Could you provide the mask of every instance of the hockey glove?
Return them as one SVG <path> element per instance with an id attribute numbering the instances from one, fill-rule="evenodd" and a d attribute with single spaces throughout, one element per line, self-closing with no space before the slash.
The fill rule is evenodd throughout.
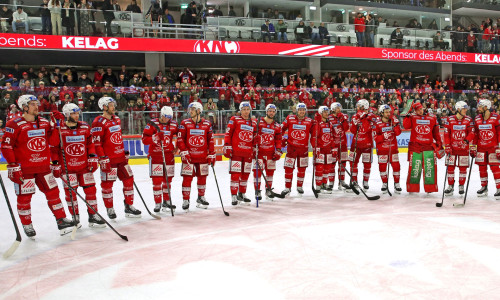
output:
<path id="1" fill-rule="evenodd" d="M 445 151 L 447 155 L 451 155 L 452 151 L 451 145 L 446 145 L 445 147 Z"/>
<path id="2" fill-rule="evenodd" d="M 158 144 L 156 145 L 161 145 L 162 140 L 163 142 L 164 136 L 163 138 L 163 133 L 159 132 L 160 133 L 156 132 L 158 133 L 153 134 L 152 139 L 153 143 Z"/>
<path id="3" fill-rule="evenodd" d="M 87 163 L 87 167 L 88 171 L 92 173 L 97 170 L 98 166 L 98 160 L 97 156 L 93 155 L 92 155 L 88 157 Z"/>
<path id="4" fill-rule="evenodd" d="M 215 165 L 216 160 L 216 156 L 215 154 L 212 154 L 208 155 L 208 163 L 213 166 Z"/>
<path id="5" fill-rule="evenodd" d="M 276 150 L 273 155 L 272 159 L 273 161 L 277 161 L 281 158 L 282 154 L 283 153 L 279 150 Z"/>
<path id="6" fill-rule="evenodd" d="M 102 172 L 107 173 L 111 172 L 111 167 L 109 158 L 106 156 L 101 156 L 98 161 Z"/>
<path id="7" fill-rule="evenodd" d="M 8 178 L 13 182 L 18 184 L 22 184 L 24 181 L 21 169 L 21 166 L 17 163 L 11 163 L 10 165 L 9 163 L 7 167 L 8 171 Z"/>
<path id="8" fill-rule="evenodd" d="M 191 164 L 191 157 L 188 151 L 183 151 L 179 154 L 181 155 L 181 159 L 183 164 Z"/>
<path id="9" fill-rule="evenodd" d="M 232 146 L 224 146 L 223 149 L 223 154 L 225 157 L 230 159 L 232 156 Z"/>
<path id="10" fill-rule="evenodd" d="M 470 151 L 470 156 L 474 158 L 477 156 L 477 149 L 476 145 L 471 145 L 469 149 Z"/>
<path id="11" fill-rule="evenodd" d="M 61 112 L 57 111 L 53 111 L 52 113 L 53 117 L 57 120 L 64 121 L 65 119 L 65 117 Z"/>
<path id="12" fill-rule="evenodd" d="M 62 173 L 61 165 L 57 162 L 59 161 L 52 161 L 52 164 L 50 165 L 50 169 L 52 173 L 55 178 L 60 178 Z"/>

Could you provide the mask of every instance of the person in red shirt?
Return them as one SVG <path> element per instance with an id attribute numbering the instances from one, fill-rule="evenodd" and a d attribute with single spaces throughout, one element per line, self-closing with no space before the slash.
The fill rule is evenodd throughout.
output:
<path id="1" fill-rule="evenodd" d="M 256 109 L 256 105 L 259 104 L 260 104 L 260 98 L 259 94 L 257 94 L 253 88 L 250 88 L 249 92 L 244 96 L 244 101 L 250 102 L 252 109 Z"/>
<path id="2" fill-rule="evenodd" d="M 307 166 L 309 161 L 308 152 L 309 143 L 313 129 L 314 120 L 306 116 L 307 110 L 307 106 L 303 103 L 298 103 L 296 107 L 297 115 L 288 115 L 284 122 L 282 124 L 283 144 L 284 147 L 288 145 L 287 152 L 284 164 L 285 172 L 285 190 L 281 191 L 283 196 L 287 196 L 290 194 L 293 177 L 293 171 L 295 167 L 295 162 L 297 162 L 297 191 L 301 196 L 304 192 L 303 187 L 303 183 Z M 287 137 L 284 133 L 288 133 Z"/>
<path id="3" fill-rule="evenodd" d="M 235 107 L 239 107 L 240 104 L 243 100 L 243 92 L 240 83 L 238 82 L 236 86 L 232 88 L 232 93 L 234 105 Z"/>
<path id="4" fill-rule="evenodd" d="M 356 18 L 354 19 L 356 38 L 357 36 L 357 41 L 358 47 L 364 47 L 364 42 L 365 22 L 365 18 L 362 13 L 358 13 Z"/>
<path id="5" fill-rule="evenodd" d="M 347 141 L 346 133 L 349 129 L 349 118 L 347 114 L 342 113 L 342 107 L 340 103 L 336 102 L 331 104 L 330 108 L 332 113 L 329 118 L 329 120 L 332 125 L 333 145 L 332 150 L 333 162 L 328 166 L 330 167 L 329 172 L 328 179 L 330 183 L 328 188 L 333 190 L 333 187 L 335 179 L 335 166 L 338 161 L 339 164 L 338 171 L 339 183 L 338 190 L 345 190 L 347 186 L 344 181 L 345 177 L 345 173 L 346 161 L 348 160 Z"/>
<path id="6" fill-rule="evenodd" d="M 408 153 L 409 167 L 407 181 L 407 191 L 411 193 L 420 191 L 420 178 L 423 172 L 424 180 L 424 189 L 426 193 L 438 192 L 437 179 L 437 172 L 436 157 L 441 159 L 444 155 L 444 151 L 442 148 L 442 142 L 436 117 L 427 115 L 424 115 L 424 109 L 421 103 L 414 103 L 412 107 L 415 113 L 407 114 L 403 121 L 404 128 L 412 130 L 408 147 Z"/>
<path id="7" fill-rule="evenodd" d="M 166 106 L 161 109 L 159 118 L 152 119 L 151 122 L 157 125 L 160 130 L 159 132 L 154 126 L 148 124 L 145 128 L 142 135 L 142 141 L 144 145 L 149 145 L 149 150 L 148 155 L 150 170 L 150 175 L 153 185 L 153 196 L 155 204 L 154 212 L 160 212 L 160 210 L 168 213 L 171 209 L 175 212 L 176 206 L 171 203 L 170 196 L 172 179 L 174 176 L 175 163 L 174 158 L 175 148 L 173 142 L 178 132 L 178 128 L 177 124 L 173 119 L 173 111 L 171 107 Z M 165 158 L 166 171 L 163 165 L 163 155 Z M 168 178 L 168 184 L 165 179 L 166 175 Z M 162 155 L 162 145 L 164 152 Z M 163 204 L 162 202 L 163 195 Z"/>
<path id="8" fill-rule="evenodd" d="M 400 135 L 401 133 L 400 121 L 392 113 L 391 107 L 386 104 L 379 106 L 380 120 L 375 125 L 375 139 L 379 165 L 379 170 L 382 181 L 382 193 L 387 193 L 388 189 L 388 176 L 387 169 L 389 162 L 393 169 L 394 184 L 395 192 L 400 194 L 402 190 L 400 186 L 400 169 L 398 145 L 396 137 Z"/>
<path id="9" fill-rule="evenodd" d="M 36 232 L 33 227 L 31 216 L 31 199 L 36 190 L 35 185 L 46 196 L 48 205 L 55 217 L 61 235 L 71 232 L 70 227 L 74 226 L 73 221 L 66 219 L 66 214 L 62 203 L 60 199 L 58 185 L 51 171 L 56 167 L 50 164 L 50 146 L 57 146 L 56 134 L 53 134 L 54 130 L 46 119 L 40 118 L 38 109 L 40 104 L 34 95 L 21 95 L 18 100 L 18 104 L 23 112 L 22 117 L 12 119 L 7 122 L 1 146 L 1 152 L 7 162 L 8 178 L 13 182 L 17 198 L 17 210 L 26 235 L 30 238 L 34 239 Z"/>
<path id="10" fill-rule="evenodd" d="M 251 71 L 248 71 L 247 75 L 244 79 L 244 83 L 246 88 L 253 88 L 256 84 L 256 78 L 253 76 Z"/>
<path id="11" fill-rule="evenodd" d="M 329 167 L 333 162 L 332 148 L 333 140 L 331 123 L 329 121 L 329 108 L 326 106 L 320 106 L 316 115 L 315 121 L 311 138 L 311 144 L 314 148 L 315 168 L 315 178 L 316 186 L 320 188 L 321 193 L 329 194 L 333 193 L 331 188 L 327 188 Z"/>
<path id="12" fill-rule="evenodd" d="M 261 200 L 261 191 L 260 193 L 261 178 L 265 178 L 266 182 L 266 199 L 272 199 L 272 192 L 273 176 L 276 169 L 276 162 L 281 158 L 282 152 L 282 142 L 281 125 L 274 120 L 277 112 L 277 107 L 273 104 L 268 104 L 266 107 L 266 116 L 259 119 L 258 134 L 258 149 L 259 171 L 254 166 L 254 184 L 256 192 L 256 199 Z M 260 175 L 264 171 L 264 176 Z"/>
<path id="13" fill-rule="evenodd" d="M 478 114 L 475 119 L 475 136 L 471 150 L 471 156 L 476 158 L 476 163 L 479 168 L 479 173 L 481 184 L 481 189 L 477 191 L 477 197 L 485 197 L 488 193 L 488 178 L 487 167 L 489 166 L 495 180 L 497 191 L 494 196 L 496 200 L 500 200 L 500 115 L 490 111 L 491 107 L 491 101 L 487 99 L 479 99 L 477 107 L 477 112 Z"/>
<path id="14" fill-rule="evenodd" d="M 472 118 L 466 115 L 467 111 L 469 108 L 465 101 L 459 101 L 454 105 L 457 111 L 456 114 L 447 118 L 444 123 L 444 134 L 445 150 L 448 156 L 446 161 L 447 169 L 448 188 L 444 191 L 447 196 L 453 196 L 455 179 L 455 165 L 459 166 L 459 194 L 464 194 L 464 186 L 467 175 L 467 170 L 469 166 L 469 143 L 473 142 L 475 134 L 474 133 L 474 123 Z"/>
<path id="15" fill-rule="evenodd" d="M 117 178 L 121 180 L 123 184 L 123 189 L 125 209 L 125 217 L 141 217 L 141 211 L 137 209 L 133 206 L 134 196 L 134 186 L 133 188 L 134 179 L 131 167 L 128 163 L 129 152 L 125 150 L 122 136 L 121 121 L 119 117 L 115 115 L 116 109 L 116 101 L 110 97 L 101 97 L 98 102 L 98 106 L 103 112 L 102 116 L 97 116 L 93 121 L 91 130 L 96 152 L 99 158 L 99 163 L 101 170 L 101 183 L 102 195 L 109 219 L 116 219 L 116 214 L 113 205 L 113 185 Z"/>
<path id="16" fill-rule="evenodd" d="M 80 219 L 79 210 L 76 193 L 68 188 L 68 184 L 75 190 L 81 185 L 85 194 L 85 200 L 94 210 L 88 207 L 87 211 L 89 215 L 89 227 L 105 227 L 105 222 L 95 213 L 98 209 L 95 182 L 93 173 L 98 169 L 98 160 L 90 131 L 90 127 L 86 122 L 78 121 L 81 110 L 76 104 L 70 103 L 65 105 L 62 109 L 63 113 L 58 112 L 54 112 L 54 118 L 61 121 L 60 128 L 57 129 L 62 137 L 62 146 L 59 134 L 55 134 L 59 145 L 51 147 L 53 171 L 54 176 L 62 179 L 69 211 L 72 215 L 74 208 L 75 218 L 78 225 Z M 64 149 L 64 158 L 61 148 Z M 60 165 L 65 162 L 65 166 Z"/>
<path id="17" fill-rule="evenodd" d="M 182 187 L 183 201 L 183 210 L 187 211 L 189 207 L 191 186 L 193 178 L 197 176 L 197 186 L 198 190 L 197 207 L 206 209 L 210 203 L 206 201 L 205 195 L 206 185 L 206 179 L 209 173 L 209 165 L 213 166 L 216 160 L 213 136 L 212 124 L 207 120 L 201 117 L 203 110 L 202 104 L 195 102 L 188 105 L 188 111 L 190 118 L 183 120 L 179 126 L 178 141 L 178 146 L 182 161 L 181 174 L 183 177 Z"/>
<path id="18" fill-rule="evenodd" d="M 232 205 L 244 204 L 249 205 L 251 200 L 245 197 L 247 186 L 247 182 L 252 169 L 253 153 L 253 149 L 256 144 L 256 134 L 257 136 L 256 126 L 257 122 L 251 119 L 251 106 L 249 102 L 243 101 L 240 105 L 241 116 L 233 116 L 228 123 L 224 141 L 224 145 L 223 149 L 225 157 L 230 159 L 230 166 L 231 182 L 230 189 L 231 191 Z"/>

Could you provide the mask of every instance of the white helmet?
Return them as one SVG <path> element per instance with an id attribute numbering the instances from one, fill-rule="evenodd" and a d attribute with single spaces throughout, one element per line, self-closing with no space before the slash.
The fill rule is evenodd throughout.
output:
<path id="1" fill-rule="evenodd" d="M 244 101 L 240 103 L 239 110 L 242 110 L 242 108 L 246 107 L 250 108 L 251 111 L 252 108 L 249 102 L 248 101 Z"/>
<path id="2" fill-rule="evenodd" d="M 381 114 L 383 114 L 385 110 L 391 110 L 391 107 L 389 105 L 385 104 L 381 105 L 380 104 L 378 111 Z"/>
<path id="3" fill-rule="evenodd" d="M 101 97 L 98 102 L 98 105 L 101 110 L 103 110 L 103 107 L 109 105 L 109 103 L 116 103 L 115 99 L 111 98 L 113 97 L 104 96 L 106 97 Z"/>
<path id="4" fill-rule="evenodd" d="M 296 107 L 297 111 L 300 109 L 305 109 L 307 112 L 307 108 L 306 104 L 302 103 L 298 103 Z"/>
<path id="5" fill-rule="evenodd" d="M 18 101 L 18 107 L 22 108 L 20 109 L 22 110 L 25 105 L 28 106 L 29 102 L 33 101 L 37 101 L 39 106 L 40 104 L 36 96 L 27 94 L 19 97 L 17 103 Z"/>
<path id="6" fill-rule="evenodd" d="M 197 102 L 193 102 L 188 105 L 188 110 L 192 108 L 194 108 L 199 111 L 200 115 L 203 111 L 203 107 L 201 103 Z"/>
<path id="7" fill-rule="evenodd" d="M 164 106 L 163 108 L 162 106 L 160 113 L 161 117 L 172 118 L 173 118 L 173 112 L 172 108 L 168 106 Z"/>
<path id="8" fill-rule="evenodd" d="M 479 99 L 478 106 L 483 106 L 487 108 L 488 109 L 492 108 L 491 107 L 491 101 L 487 99 L 483 98 L 481 99 Z"/>
<path id="9" fill-rule="evenodd" d="M 331 104 L 330 109 L 332 112 L 336 110 L 338 108 L 342 110 L 342 106 L 339 102 L 335 102 Z"/>
<path id="10" fill-rule="evenodd" d="M 455 108 L 458 110 L 465 109 L 469 109 L 469 108 L 468 104 L 464 101 L 459 101 L 455 104 Z"/>
<path id="11" fill-rule="evenodd" d="M 356 107 L 362 107 L 367 110 L 369 109 L 369 102 L 365 99 L 361 99 L 357 102 Z"/>
<path id="12" fill-rule="evenodd" d="M 265 110 L 266 112 L 271 109 L 274 109 L 277 113 L 277 107 L 273 104 L 271 103 L 267 105 Z"/>
<path id="13" fill-rule="evenodd" d="M 70 118 L 69 117 L 71 113 L 80 112 L 81 110 L 76 104 L 72 103 L 67 103 L 69 104 L 65 104 L 62 109 L 62 112 L 66 118 Z"/>
<path id="14" fill-rule="evenodd" d="M 318 109 L 318 113 L 321 114 L 325 111 L 328 112 L 329 112 L 329 108 L 326 106 L 320 106 Z"/>

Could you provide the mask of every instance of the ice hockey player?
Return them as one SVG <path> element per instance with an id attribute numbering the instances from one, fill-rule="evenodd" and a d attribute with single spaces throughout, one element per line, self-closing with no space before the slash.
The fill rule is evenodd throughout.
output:
<path id="1" fill-rule="evenodd" d="M 358 181 L 358 165 L 360 158 L 362 158 L 363 168 L 363 190 L 369 190 L 369 183 L 368 185 L 371 169 L 373 149 L 373 135 L 372 137 L 373 128 L 378 118 L 377 116 L 370 111 L 368 100 L 361 99 L 357 102 L 356 106 L 358 110 L 356 114 L 352 118 L 350 128 L 350 130 L 353 135 L 353 139 L 351 145 L 351 150 L 349 154 L 349 159 L 351 166 L 351 173 L 352 175 L 351 180 L 357 183 Z"/>
<path id="2" fill-rule="evenodd" d="M 177 143 L 180 153 L 182 161 L 181 174 L 183 177 L 182 187 L 183 201 L 182 209 L 186 211 L 189 211 L 191 185 L 193 177 L 197 177 L 197 186 L 198 190 L 197 207 L 206 209 L 210 203 L 205 199 L 206 179 L 209 173 L 209 165 L 214 165 L 216 160 L 213 136 L 212 125 L 209 121 L 201 117 L 203 110 L 201 103 L 197 102 L 189 103 L 188 110 L 190 118 L 184 120 L 180 123 L 179 128 Z"/>
<path id="3" fill-rule="evenodd" d="M 283 138 L 283 146 L 287 146 L 287 154 L 284 162 L 285 174 L 285 190 L 282 191 L 282 195 L 287 196 L 290 194 L 293 177 L 293 171 L 295 167 L 295 162 L 297 162 L 297 191 L 301 196 L 304 192 L 303 185 L 306 169 L 308 165 L 308 152 L 309 142 L 312 134 L 314 122 L 313 119 L 306 116 L 307 108 L 304 103 L 298 103 L 296 107 L 297 115 L 288 115 L 282 124 L 282 134 L 287 133 L 287 138 Z"/>
<path id="4" fill-rule="evenodd" d="M 18 98 L 18 105 L 23 113 L 23 117 L 13 118 L 7 122 L 1 146 L 1 151 L 7 162 L 8 177 L 14 184 L 17 200 L 18 213 L 25 232 L 28 237 L 34 239 L 36 232 L 32 224 L 31 215 L 31 199 L 36 190 L 35 184 L 43 194 L 45 194 L 49 208 L 55 216 L 57 225 L 61 235 L 69 233 L 74 225 L 73 221 L 66 219 L 64 208 L 59 197 L 59 191 L 57 183 L 51 171 L 50 159 L 51 159 L 50 145 L 57 145 L 57 141 L 52 133 L 51 125 L 47 120 L 39 117 L 39 102 L 34 95 L 23 95 Z"/>
<path id="5" fill-rule="evenodd" d="M 273 104 L 268 104 L 266 107 L 266 116 L 261 118 L 260 117 L 258 128 L 258 153 L 259 167 L 258 171 L 254 166 L 254 179 L 256 194 L 256 199 L 261 200 L 261 193 L 260 189 L 261 185 L 261 179 L 265 177 L 266 183 L 264 185 L 266 188 L 266 197 L 268 200 L 273 198 L 272 193 L 273 176 L 276 169 L 276 162 L 281 158 L 282 152 L 282 142 L 281 125 L 274 120 L 277 112 L 277 107 Z M 264 176 L 262 176 L 262 172 L 264 172 Z"/>
<path id="6" fill-rule="evenodd" d="M 489 166 L 495 180 L 497 191 L 495 194 L 495 199 L 500 201 L 500 119 L 500 115 L 494 112 L 490 112 L 491 106 L 491 101 L 487 99 L 480 99 L 477 106 L 477 111 L 478 115 L 475 118 L 475 137 L 471 151 L 471 155 L 476 157 L 476 164 L 478 165 L 481 184 L 481 189 L 477 191 L 478 197 L 483 197 L 488 195 L 488 180 L 487 167 Z"/>
<path id="7" fill-rule="evenodd" d="M 154 212 L 159 212 L 162 210 L 167 213 L 172 210 L 175 211 L 176 206 L 172 204 L 170 195 L 172 178 L 174 177 L 175 163 L 174 157 L 175 149 L 173 142 L 177 136 L 178 130 L 177 124 L 173 119 L 173 112 L 172 108 L 168 106 L 161 107 L 159 118 L 152 119 L 151 122 L 157 125 L 160 130 L 149 124 L 145 128 L 142 135 L 142 141 L 144 145 L 149 145 L 149 151 L 148 155 L 150 171 L 150 175 L 153 185 L 153 196 L 155 204 Z M 165 158 L 165 165 L 167 170 L 164 170 L 163 163 L 163 155 Z M 168 180 L 168 185 L 165 178 L 166 173 Z M 162 156 L 162 146 L 164 152 Z"/>
<path id="8" fill-rule="evenodd" d="M 330 109 L 326 106 L 320 106 L 316 115 L 311 138 L 311 144 L 314 150 L 315 166 L 315 182 L 321 193 L 328 194 L 332 194 L 332 188 L 327 186 L 328 180 L 328 172 L 330 168 L 329 165 L 333 164 L 333 158 L 332 147 L 333 143 L 331 125 L 329 121 L 329 115 Z"/>
<path id="9" fill-rule="evenodd" d="M 467 174 L 467 170 L 469 166 L 469 147 L 474 141 L 474 123 L 471 117 L 466 115 L 469 107 L 465 101 L 459 101 L 455 104 L 456 114 L 449 117 L 447 119 L 444 123 L 444 135 L 445 149 L 447 156 L 446 164 L 447 166 L 447 174 L 448 186 L 444 192 L 446 196 L 453 196 L 455 179 L 455 165 L 457 165 L 459 169 L 459 193 L 460 195 L 464 194 L 464 185 L 466 181 Z"/>
<path id="10" fill-rule="evenodd" d="M 128 163 L 129 152 L 124 150 L 124 146 L 121 129 L 121 121 L 119 117 L 115 115 L 116 109 L 116 101 L 111 97 L 106 96 L 99 99 L 98 104 L 99 108 L 103 110 L 103 114 L 94 119 L 91 130 L 99 163 L 101 170 L 101 183 L 102 195 L 109 219 L 116 219 L 116 213 L 113 206 L 113 192 L 112 187 L 117 178 L 121 180 L 123 184 L 123 188 L 125 211 L 125 217 L 141 217 L 141 211 L 133 207 L 134 195 L 133 185 L 134 181 L 133 173 Z"/>
<path id="11" fill-rule="evenodd" d="M 439 131 L 439 126 L 435 116 L 424 115 L 424 109 L 421 103 L 413 103 L 411 110 L 415 111 L 406 115 L 403 121 L 404 128 L 412 130 L 408 147 L 408 155 L 409 165 L 407 181 L 407 192 L 420 192 L 420 180 L 422 172 L 424 177 L 424 189 L 426 193 L 438 192 L 437 179 L 437 170 L 436 157 L 441 159 L 444 155 L 441 137 Z"/>
<path id="12" fill-rule="evenodd" d="M 392 114 L 392 110 L 390 106 L 386 104 L 384 104 L 379 107 L 379 113 L 380 117 L 375 126 L 375 137 L 379 166 L 379 171 L 381 176 L 382 184 L 381 190 L 383 194 L 387 193 L 388 187 L 388 164 L 390 163 L 393 169 L 394 185 L 395 192 L 399 194 L 402 190 L 400 184 L 400 169 L 398 145 L 396 137 L 401 134 L 400 120 Z"/>
<path id="13" fill-rule="evenodd" d="M 329 120 L 332 127 L 333 142 L 332 147 L 332 151 L 333 163 L 328 165 L 328 172 L 329 188 L 333 190 L 335 178 L 335 166 L 338 161 L 338 171 L 339 185 L 338 190 L 344 190 L 347 186 L 344 181 L 345 177 L 345 172 L 346 162 L 348 158 L 347 141 L 346 133 L 349 129 L 349 118 L 347 114 L 342 113 L 342 107 L 340 103 L 336 102 L 331 104 Z"/>
<path id="14" fill-rule="evenodd" d="M 249 205 L 251 201 L 245 196 L 248 178 L 252 169 L 253 151 L 256 144 L 256 134 L 257 136 L 256 126 L 257 122 L 251 119 L 251 107 L 249 102 L 243 100 L 239 107 L 241 116 L 233 116 L 228 123 L 224 141 L 223 153 L 226 158 L 230 158 L 230 167 L 231 181 L 230 186 L 232 201 L 232 205 L 238 205 L 238 203 L 245 205 Z"/>
<path id="15" fill-rule="evenodd" d="M 62 179 L 64 186 L 66 200 L 70 214 L 75 213 L 75 219 L 78 225 L 80 223 L 79 208 L 77 200 L 76 193 L 68 188 L 68 178 L 69 184 L 75 191 L 81 185 L 85 194 L 85 199 L 92 208 L 97 212 L 98 208 L 97 204 L 96 187 L 95 181 L 93 173 L 98 169 L 98 160 L 90 131 L 90 126 L 85 122 L 79 120 L 81 110 L 75 103 L 68 103 L 62 108 L 63 113 L 54 110 L 53 114 L 54 118 L 58 120 L 58 124 L 53 133 L 58 142 L 56 146 L 51 146 L 52 158 L 52 171 L 55 177 Z M 89 227 L 105 227 L 105 223 L 91 208 L 87 208 Z M 65 157 L 61 151 L 61 142 L 59 136 L 59 126 L 62 139 L 62 147 Z M 67 169 L 67 174 L 64 161 L 66 161 Z"/>

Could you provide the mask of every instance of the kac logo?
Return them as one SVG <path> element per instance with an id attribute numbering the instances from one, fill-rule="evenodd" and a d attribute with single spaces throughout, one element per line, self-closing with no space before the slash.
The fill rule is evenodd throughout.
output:
<path id="1" fill-rule="evenodd" d="M 85 145 L 81 143 L 71 143 L 73 144 L 69 144 L 65 149 L 66 153 L 67 153 L 72 156 L 80 156 L 85 154 Z"/>
<path id="2" fill-rule="evenodd" d="M 198 147 L 206 145 L 205 144 L 205 138 L 202 136 L 196 135 L 198 136 L 191 136 L 189 139 L 189 144 L 194 147 Z"/>
<path id="3" fill-rule="evenodd" d="M 296 130 L 291 133 L 291 137 L 297 140 L 304 140 L 306 137 L 306 133 L 304 131 L 300 130 Z"/>
<path id="4" fill-rule="evenodd" d="M 230 41 L 215 41 L 203 40 L 199 40 L 195 43 L 193 51 L 195 52 L 210 53 L 240 53 L 240 46 L 238 42 Z"/>
<path id="5" fill-rule="evenodd" d="M 240 131 L 238 137 L 239 135 L 240 140 L 242 140 L 244 142 L 251 142 L 253 138 L 253 133 L 249 131 Z"/>
<path id="6" fill-rule="evenodd" d="M 118 144 L 122 144 L 123 142 L 123 141 L 122 137 L 121 132 L 114 132 L 111 136 L 110 138 L 111 142 L 118 145 Z"/>
<path id="7" fill-rule="evenodd" d="M 430 128 L 429 126 L 419 125 L 415 127 L 415 129 L 418 134 L 429 134 L 430 132 Z"/>
<path id="8" fill-rule="evenodd" d="M 46 149 L 46 139 L 43 137 L 37 137 L 28 141 L 27 146 L 30 150 L 37 152 L 40 152 Z"/>

